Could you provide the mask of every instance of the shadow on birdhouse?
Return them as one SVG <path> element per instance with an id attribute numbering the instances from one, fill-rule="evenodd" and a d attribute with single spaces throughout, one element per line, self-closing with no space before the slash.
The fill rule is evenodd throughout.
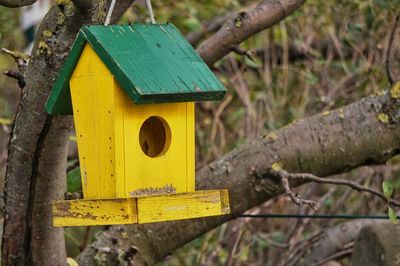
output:
<path id="1" fill-rule="evenodd" d="M 215 190 L 195 191 L 195 180 L 194 101 L 221 100 L 226 92 L 225 88 L 186 40 L 172 24 L 134 24 L 121 26 L 86 26 L 81 29 L 47 102 L 46 109 L 50 114 L 74 115 L 84 198 L 76 200 L 61 200 L 53 203 L 53 222 L 55 226 L 71 226 L 146 223 L 219 215 L 229 213 L 229 199 L 227 190 Z"/>

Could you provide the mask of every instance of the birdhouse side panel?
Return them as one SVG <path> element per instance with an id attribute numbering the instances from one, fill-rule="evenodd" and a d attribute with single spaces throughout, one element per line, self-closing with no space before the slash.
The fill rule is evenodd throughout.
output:
<path id="1" fill-rule="evenodd" d="M 87 45 L 84 50 L 76 68 L 70 81 L 71 94 L 78 148 L 84 198 L 91 199 L 111 198 L 116 197 L 116 178 L 115 145 L 115 123 L 117 114 L 116 107 L 116 98 L 115 93 L 117 89 L 114 85 L 114 78 L 90 47 Z"/>
<path id="2" fill-rule="evenodd" d="M 131 196 L 138 197 L 156 195 L 193 192 L 195 179 L 194 172 L 195 163 L 194 150 L 194 103 L 180 103 L 152 104 L 136 105 L 127 97 L 125 97 L 124 104 L 124 134 L 125 156 L 125 196 Z"/>
<path id="3" fill-rule="evenodd" d="M 195 192 L 195 102 L 187 102 L 186 105 L 186 143 L 187 141 L 186 148 L 187 152 L 186 153 L 187 167 L 186 172 L 187 170 L 187 187 L 186 192 Z"/>

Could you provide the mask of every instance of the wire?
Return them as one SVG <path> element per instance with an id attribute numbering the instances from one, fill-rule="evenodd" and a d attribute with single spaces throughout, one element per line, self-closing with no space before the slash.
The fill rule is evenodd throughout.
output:
<path id="1" fill-rule="evenodd" d="M 313 219 L 381 219 L 381 220 L 385 219 L 389 219 L 389 216 L 385 215 L 354 215 L 342 214 L 338 215 L 322 214 L 309 215 L 307 214 L 301 215 L 303 214 L 243 214 L 238 216 L 238 218 L 273 218 L 294 219 L 302 219 L 306 218 Z M 397 216 L 398 219 L 400 219 L 400 216 Z"/>
<path id="2" fill-rule="evenodd" d="M 149 16 L 151 24 L 155 24 L 156 23 L 155 20 L 153 11 L 152 7 L 151 0 L 145 0 L 147 9 L 148 11 Z"/>
<path id="3" fill-rule="evenodd" d="M 104 24 L 106 26 L 108 26 L 110 23 L 111 18 L 112 14 L 116 1 L 117 0 L 112 0 L 107 14 Z"/>

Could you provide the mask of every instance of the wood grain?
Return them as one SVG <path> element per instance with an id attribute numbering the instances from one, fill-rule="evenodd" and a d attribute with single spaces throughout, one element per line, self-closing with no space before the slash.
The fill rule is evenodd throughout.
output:
<path id="1" fill-rule="evenodd" d="M 147 223 L 167 221 L 229 214 L 229 199 L 227 190 L 206 190 L 189 193 L 146 197 L 130 198 L 75 200 L 67 200 L 57 201 L 53 203 L 53 223 L 55 227 L 66 226 L 82 226 L 101 225 Z"/>

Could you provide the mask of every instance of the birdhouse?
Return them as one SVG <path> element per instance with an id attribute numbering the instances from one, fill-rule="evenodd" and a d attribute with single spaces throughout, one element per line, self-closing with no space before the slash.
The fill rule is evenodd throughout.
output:
<path id="1" fill-rule="evenodd" d="M 225 88 L 186 40 L 172 24 L 135 24 L 121 26 L 86 26 L 81 29 L 47 102 L 46 109 L 50 114 L 67 115 L 73 114 L 76 132 L 82 181 L 83 199 L 53 201 L 53 222 L 55 226 L 72 226 L 145 223 L 229 214 L 228 190 L 213 190 L 195 191 L 195 132 L 194 101 L 221 100 L 226 92 Z"/>

